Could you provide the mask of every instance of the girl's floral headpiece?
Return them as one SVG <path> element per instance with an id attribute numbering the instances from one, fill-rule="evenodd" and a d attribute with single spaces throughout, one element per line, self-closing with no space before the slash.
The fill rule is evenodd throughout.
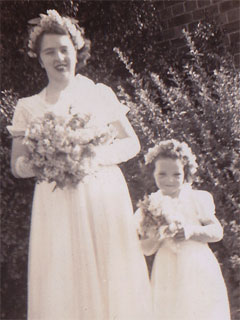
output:
<path id="1" fill-rule="evenodd" d="M 29 37 L 28 48 L 29 48 L 28 55 L 33 58 L 37 57 L 36 48 L 36 41 L 40 34 L 45 31 L 48 31 L 52 26 L 57 25 L 61 26 L 68 31 L 77 50 L 80 50 L 85 44 L 83 36 L 85 31 L 77 25 L 78 21 L 72 18 L 68 17 L 64 17 L 60 16 L 56 10 L 47 10 L 47 14 L 40 14 L 40 18 L 36 18 L 29 21 L 30 25 L 36 25 L 31 29 Z"/>
<path id="2" fill-rule="evenodd" d="M 146 165 L 151 163 L 159 157 L 157 156 L 170 157 L 175 157 L 181 159 L 183 162 L 185 166 L 186 164 L 193 175 L 196 172 L 197 168 L 196 156 L 193 154 L 191 148 L 184 142 L 180 142 L 174 139 L 170 139 L 172 140 L 161 141 L 160 143 L 149 149 L 145 156 L 145 161 Z"/>

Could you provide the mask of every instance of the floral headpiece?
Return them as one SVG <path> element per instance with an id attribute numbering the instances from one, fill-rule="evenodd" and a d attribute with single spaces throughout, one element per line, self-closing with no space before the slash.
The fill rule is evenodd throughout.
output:
<path id="1" fill-rule="evenodd" d="M 33 58 L 37 57 L 36 48 L 36 41 L 39 36 L 42 32 L 47 31 L 54 25 L 59 25 L 63 27 L 68 31 L 72 38 L 72 40 L 77 50 L 80 50 L 85 44 L 83 36 L 85 31 L 77 25 L 78 21 L 72 18 L 68 17 L 64 17 L 60 16 L 56 10 L 47 10 L 47 14 L 40 14 L 40 18 L 36 18 L 29 21 L 30 25 L 36 25 L 31 29 L 29 37 L 28 48 L 29 48 L 28 55 Z"/>
<path id="2" fill-rule="evenodd" d="M 169 157 L 175 157 L 182 160 L 185 167 L 185 165 L 187 165 L 192 175 L 196 172 L 198 166 L 196 161 L 196 157 L 192 152 L 191 148 L 184 142 L 180 142 L 174 139 L 170 139 L 170 140 L 161 141 L 160 143 L 149 149 L 145 156 L 145 163 L 148 164 L 152 163 L 154 160 L 158 158 L 158 156 Z"/>

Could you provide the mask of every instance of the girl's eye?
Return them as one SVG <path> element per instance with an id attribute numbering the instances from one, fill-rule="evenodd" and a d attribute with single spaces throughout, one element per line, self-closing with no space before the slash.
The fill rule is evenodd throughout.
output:
<path id="1" fill-rule="evenodd" d="M 61 51 L 63 53 L 67 53 L 68 52 L 67 48 L 62 48 Z"/>
<path id="2" fill-rule="evenodd" d="M 174 176 L 179 177 L 182 175 L 180 173 L 176 173 L 175 175 L 174 173 Z"/>
<path id="3" fill-rule="evenodd" d="M 54 51 L 50 50 L 52 51 L 47 51 L 45 52 L 47 56 L 48 55 L 53 55 L 54 53 Z"/>

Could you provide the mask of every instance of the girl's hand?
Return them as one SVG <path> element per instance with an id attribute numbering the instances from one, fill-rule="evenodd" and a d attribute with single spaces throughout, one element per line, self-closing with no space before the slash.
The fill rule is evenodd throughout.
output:
<path id="1" fill-rule="evenodd" d="M 172 222 L 165 230 L 165 237 L 167 238 L 171 238 L 175 240 L 180 241 L 186 240 L 185 235 L 185 230 L 182 224 L 183 223 L 177 222 Z"/>
<path id="2" fill-rule="evenodd" d="M 156 234 L 154 237 L 150 238 L 142 239 L 140 240 L 142 249 L 144 254 L 144 255 L 149 256 L 154 254 L 159 248 L 161 244 L 161 241 L 159 235 Z"/>
<path id="3" fill-rule="evenodd" d="M 183 227 L 180 227 L 176 232 L 176 233 L 173 238 L 174 238 L 174 240 L 178 241 L 182 241 L 186 240 L 185 233 L 185 231 Z"/>

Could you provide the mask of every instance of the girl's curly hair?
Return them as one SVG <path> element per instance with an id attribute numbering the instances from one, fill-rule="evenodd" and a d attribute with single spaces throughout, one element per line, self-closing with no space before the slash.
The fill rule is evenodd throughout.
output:
<path id="1" fill-rule="evenodd" d="M 161 141 L 152 148 L 149 149 L 145 156 L 145 162 L 148 166 L 148 164 L 153 164 L 159 159 L 164 159 L 169 158 L 174 159 L 178 159 L 182 162 L 184 169 L 184 178 L 186 182 L 191 182 L 196 171 L 198 166 L 196 160 L 196 156 L 192 152 L 191 148 L 184 142 L 180 142 L 174 139 L 169 140 Z"/>

